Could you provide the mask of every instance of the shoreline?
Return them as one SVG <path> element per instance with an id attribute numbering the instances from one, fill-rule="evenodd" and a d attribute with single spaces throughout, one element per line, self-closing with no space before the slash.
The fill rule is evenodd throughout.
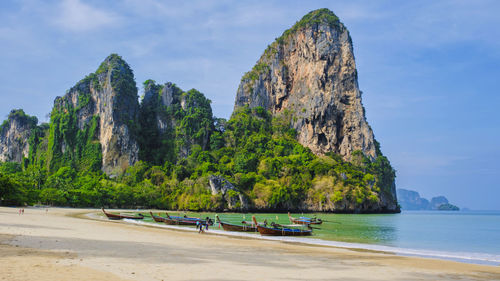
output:
<path id="1" fill-rule="evenodd" d="M 406 257 L 416 257 L 441 260 L 452 261 L 470 264 L 486 265 L 491 266 L 500 266 L 500 256 L 481 253 L 457 252 L 438 251 L 434 250 L 422 249 L 402 248 L 375 244 L 346 242 L 309 237 L 290 237 L 262 236 L 258 234 L 239 232 L 234 232 L 215 229 L 215 225 L 205 234 L 234 237 L 242 239 L 248 239 L 267 240 L 293 244 L 323 247 L 341 248 L 353 251 L 358 251 L 389 254 L 398 255 Z M 113 221 L 117 223 L 126 223 L 149 227 L 179 231 L 196 232 L 197 230 L 193 228 L 182 226 L 173 226 L 160 224 L 153 222 L 145 222 L 141 220 L 135 220 L 123 219 L 125 220 Z M 93 214 L 97 216 L 91 216 L 92 213 L 83 213 L 78 217 L 88 219 L 109 221 L 104 215 Z"/>
<path id="2" fill-rule="evenodd" d="M 16 209 L 0 208 L 0 246 L 11 254 L 0 251 L 0 261 L 4 266 L 0 267 L 0 276 L 9 276 L 8 280 L 49 280 L 50 272 L 57 272 L 61 279 L 85 280 L 86 274 L 95 274 L 97 280 L 254 280 L 259 277 L 269 280 L 287 280 L 296 279 L 319 280 L 452 280 L 460 279 L 475 280 L 500 279 L 500 266 L 480 265 L 443 260 L 395 255 L 390 253 L 310 245 L 256 238 L 248 239 L 225 235 L 202 235 L 192 231 L 176 231 L 134 223 L 106 221 L 97 219 L 78 217 L 90 213 L 98 214 L 98 209 L 52 209 L 46 214 L 44 209 L 27 208 L 24 215 L 17 215 Z M 27 266 L 34 267 L 34 271 L 24 270 Z"/>

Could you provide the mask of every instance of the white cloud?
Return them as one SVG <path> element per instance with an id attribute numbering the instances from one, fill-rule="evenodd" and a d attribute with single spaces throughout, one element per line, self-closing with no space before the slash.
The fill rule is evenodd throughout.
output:
<path id="1" fill-rule="evenodd" d="M 98 9 L 87 4 L 83 3 L 78 0 L 64 0 L 57 8 L 57 14 L 53 22 L 55 25 L 64 30 L 75 32 L 83 32 L 114 25 L 119 21 L 119 17 L 113 13 Z"/>

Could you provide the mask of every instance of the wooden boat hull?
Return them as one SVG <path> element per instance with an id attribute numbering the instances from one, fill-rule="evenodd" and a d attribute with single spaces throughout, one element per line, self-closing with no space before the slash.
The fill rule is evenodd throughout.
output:
<path id="1" fill-rule="evenodd" d="M 162 218 L 164 219 L 163 222 L 168 225 L 197 225 L 197 221 L 183 220 L 174 219 L 170 218 Z"/>
<path id="2" fill-rule="evenodd" d="M 307 224 L 314 225 L 318 225 L 322 224 L 323 221 L 321 219 L 311 218 L 304 218 L 298 219 L 291 216 L 289 212 L 288 214 L 290 222 L 295 223 L 293 224 L 309 225 Z"/>
<path id="3" fill-rule="evenodd" d="M 308 224 L 313 225 L 318 225 L 322 224 L 322 221 L 312 221 L 296 219 L 293 218 L 289 220 L 291 221 L 291 222 L 295 224 L 308 225 Z"/>
<path id="4" fill-rule="evenodd" d="M 165 220 L 166 218 L 160 216 L 156 216 L 151 212 L 150 211 L 151 216 L 155 222 L 165 222 Z"/>
<path id="5" fill-rule="evenodd" d="M 260 234 L 266 236 L 308 236 L 312 235 L 312 231 L 310 230 L 291 229 L 283 228 L 273 228 L 261 226 L 259 225 L 257 228 Z"/>
<path id="6" fill-rule="evenodd" d="M 173 220 L 168 219 L 164 221 L 165 224 L 170 225 L 194 225 L 192 226 L 196 225 L 196 222 L 187 221 Z"/>
<path id="7" fill-rule="evenodd" d="M 219 221 L 219 222 L 225 231 L 247 232 L 256 232 L 258 231 L 256 227 L 255 226 L 247 225 L 238 225 L 226 223 Z"/>
<path id="8" fill-rule="evenodd" d="M 185 222 L 193 222 L 193 224 L 191 223 L 184 224 L 187 225 L 196 225 L 196 222 L 198 222 L 202 224 L 207 224 L 207 221 L 203 219 L 199 218 L 191 217 L 183 216 L 185 217 L 175 216 L 170 216 L 166 211 L 167 218 L 173 220 Z M 209 227 L 213 225 L 213 221 L 211 219 L 208 223 Z"/>
<path id="9" fill-rule="evenodd" d="M 290 221 L 295 224 L 299 224 L 304 225 L 310 224 L 306 221 L 299 220 L 293 219 L 290 220 Z"/>
<path id="10" fill-rule="evenodd" d="M 143 215 L 135 216 L 124 215 L 118 214 L 114 214 L 106 212 L 102 207 L 103 214 L 104 213 L 108 218 L 108 219 L 112 220 L 129 219 L 144 219 L 144 217 Z"/>
<path id="11" fill-rule="evenodd" d="M 123 218 L 120 216 L 115 216 L 111 214 L 104 214 L 106 215 L 108 219 L 113 220 L 120 220 Z"/>

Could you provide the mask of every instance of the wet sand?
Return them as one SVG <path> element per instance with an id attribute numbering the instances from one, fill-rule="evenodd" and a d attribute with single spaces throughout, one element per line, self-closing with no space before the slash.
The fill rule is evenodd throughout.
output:
<path id="1" fill-rule="evenodd" d="M 254 239 L 246 239 L 156 228 L 111 221 L 90 219 L 82 214 L 101 211 L 93 210 L 54 208 L 46 213 L 45 209 L 26 208 L 24 215 L 19 215 L 16 208 L 0 208 L 0 280 L 481 280 L 500 280 L 500 266 L 479 265 L 432 259 L 398 256 L 388 253 L 381 253 L 287 243 Z"/>

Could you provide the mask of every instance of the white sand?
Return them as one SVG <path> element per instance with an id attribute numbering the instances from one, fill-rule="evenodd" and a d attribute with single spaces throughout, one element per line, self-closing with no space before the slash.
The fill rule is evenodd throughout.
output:
<path id="1" fill-rule="evenodd" d="M 81 214 L 101 211 L 76 209 L 52 209 L 46 214 L 45 209 L 25 209 L 25 215 L 18 215 L 16 208 L 0 208 L 0 280 L 480 280 L 500 280 L 500 267 L 468 264 L 430 259 L 397 256 L 392 254 L 367 252 L 328 247 L 319 247 L 253 239 L 244 239 L 154 228 L 111 221 L 86 219 Z"/>

